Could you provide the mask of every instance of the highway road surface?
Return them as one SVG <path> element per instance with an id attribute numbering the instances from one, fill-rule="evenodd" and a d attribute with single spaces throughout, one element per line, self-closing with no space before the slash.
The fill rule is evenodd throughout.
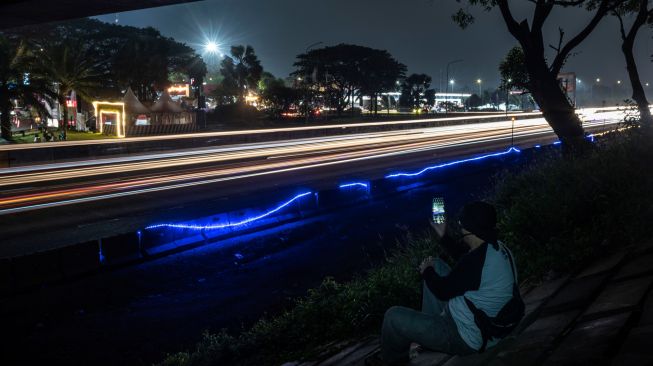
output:
<path id="1" fill-rule="evenodd" d="M 527 148 L 539 144 L 550 144 L 557 140 L 551 129 L 543 118 L 515 121 L 508 121 L 371 133 L 344 135 L 225 146 L 205 149 L 193 149 L 162 153 L 0 169 L 0 224 L 7 243 L 18 245 L 36 232 L 63 230 L 71 225 L 77 225 L 76 235 L 81 235 L 85 226 L 88 236 L 100 228 L 90 223 L 109 220 L 149 210 L 155 211 L 197 200 L 246 194 L 250 192 L 327 180 L 331 182 L 353 176 L 370 179 L 382 176 L 389 171 L 488 152 L 502 151 L 508 148 L 513 140 L 516 147 Z M 623 118 L 623 112 L 586 110 L 582 116 L 586 132 L 595 133 L 614 128 Z M 148 220 L 133 219 L 133 226 L 142 224 Z M 104 225 L 105 230 L 116 230 L 115 226 Z"/>

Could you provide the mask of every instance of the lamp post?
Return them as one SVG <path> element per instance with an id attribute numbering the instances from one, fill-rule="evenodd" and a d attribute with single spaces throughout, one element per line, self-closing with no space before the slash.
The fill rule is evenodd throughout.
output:
<path id="1" fill-rule="evenodd" d="M 507 118 L 508 112 L 509 94 L 509 86 L 512 81 L 509 77 L 508 82 L 505 87 L 506 89 L 506 95 L 505 110 L 506 116 Z M 514 126 L 514 122 L 513 120 L 513 124 Z"/>
<path id="2" fill-rule="evenodd" d="M 595 86 L 596 85 L 600 82 L 600 78 L 596 78 L 595 81 L 596 82 L 592 84 L 591 89 L 591 96 L 590 98 L 591 100 L 592 105 L 594 101 L 593 96 L 593 90 Z"/>
<path id="3" fill-rule="evenodd" d="M 458 59 L 456 60 L 450 61 L 446 66 L 446 77 L 447 83 L 449 83 L 449 69 L 450 65 L 464 61 L 462 59 Z M 448 103 L 444 105 L 446 106 L 445 110 L 445 113 L 448 114 Z M 448 84 L 447 85 L 447 89 L 444 94 L 448 93 Z M 447 100 L 448 101 L 449 101 L 448 98 L 449 99 L 447 95 Z M 452 85 L 453 87 L 453 82 Z"/>
<path id="4" fill-rule="evenodd" d="M 482 85 L 482 81 L 480 78 L 475 81 L 477 82 L 479 89 L 479 96 L 481 100 L 481 105 L 483 105 L 483 101 L 481 85 Z"/>

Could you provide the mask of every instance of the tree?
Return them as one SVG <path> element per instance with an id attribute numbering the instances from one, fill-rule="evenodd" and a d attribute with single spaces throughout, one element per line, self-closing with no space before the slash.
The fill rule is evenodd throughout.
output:
<path id="1" fill-rule="evenodd" d="M 31 75 L 33 59 L 25 42 L 15 44 L 5 38 L 0 36 L 0 121 L 1 137 L 6 140 L 12 140 L 11 123 L 11 113 L 13 106 L 12 100 L 21 100 L 24 104 L 33 106 L 42 115 L 50 116 L 49 115 L 44 105 L 44 101 L 52 101 L 54 97 L 54 93 L 49 83 L 35 75 Z"/>
<path id="2" fill-rule="evenodd" d="M 256 90 L 259 81 L 263 72 L 263 69 L 252 47 L 239 45 L 231 47 L 231 56 L 226 56 L 222 61 L 220 71 L 224 78 L 223 83 L 229 87 L 233 87 L 236 94 L 237 101 L 240 103 L 244 102 L 247 89 Z"/>
<path id="3" fill-rule="evenodd" d="M 554 131 L 567 147 L 573 150 L 580 149 L 584 146 L 584 134 L 581 121 L 575 113 L 575 109 L 559 85 L 557 77 L 571 52 L 589 36 L 600 22 L 604 18 L 623 1 L 611 0 L 575 0 L 571 1 L 547 0 L 532 1 L 532 23 L 526 18 L 520 21 L 515 19 L 508 0 L 467 0 L 468 5 L 478 6 L 488 11 L 498 8 L 510 33 L 519 43 L 524 54 L 524 58 L 528 76 L 528 85 L 533 97 L 542 110 L 543 115 Z M 556 53 L 549 64 L 545 51 L 544 28 L 547 20 L 554 8 L 566 9 L 583 7 L 587 10 L 593 12 L 590 21 L 582 27 L 580 31 L 565 42 L 565 31 L 559 27 L 559 39 L 557 46 L 551 46 Z M 462 8 L 451 18 L 463 28 L 468 26 L 474 22 L 474 16 L 466 9 Z"/>
<path id="4" fill-rule="evenodd" d="M 466 102 L 466 106 L 469 108 L 477 108 L 482 105 L 482 101 L 480 96 L 476 94 L 472 94 L 467 100 Z"/>
<path id="5" fill-rule="evenodd" d="M 68 109 L 65 104 L 73 90 L 76 95 L 87 101 L 91 101 L 96 90 L 100 89 L 108 74 L 106 64 L 91 57 L 81 43 L 67 43 L 62 45 L 46 46 L 39 54 L 36 72 L 40 77 L 50 80 L 56 84 L 57 101 L 63 108 L 63 118 L 62 131 L 65 139 L 68 122 Z"/>
<path id="6" fill-rule="evenodd" d="M 425 92 L 429 89 L 432 78 L 425 74 L 412 74 L 403 80 L 401 88 L 400 104 L 413 108 L 420 108 L 422 104 L 422 98 Z"/>
<path id="7" fill-rule="evenodd" d="M 106 64 L 107 69 L 111 72 L 103 79 L 101 91 L 117 98 L 129 86 L 141 100 L 154 100 L 158 92 L 168 86 L 171 75 L 177 74 L 196 79 L 200 82 L 206 72 L 204 63 L 200 56 L 188 45 L 163 36 L 159 31 L 151 27 L 143 28 L 106 23 L 94 19 L 84 18 L 70 21 L 42 24 L 6 31 L 7 36 L 17 39 L 30 39 L 34 49 L 61 47 L 65 44 L 77 44 L 83 46 L 85 52 L 88 57 Z"/>
<path id="8" fill-rule="evenodd" d="M 368 48 L 364 48 L 360 68 L 360 76 L 359 95 L 369 95 L 374 113 L 378 114 L 378 97 L 380 93 L 391 91 L 395 89 L 397 81 L 405 76 L 406 66 L 400 63 L 392 57 L 388 51 Z"/>
<path id="9" fill-rule="evenodd" d="M 502 78 L 501 84 L 510 89 L 530 90 L 530 82 L 527 68 L 526 67 L 523 50 L 518 46 L 512 48 L 501 62 L 499 66 L 499 70 Z"/>
<path id="10" fill-rule="evenodd" d="M 282 79 L 273 79 L 268 81 L 261 94 L 261 97 L 264 103 L 268 105 L 270 115 L 275 118 L 279 118 L 283 112 L 288 110 L 291 106 L 299 103 L 301 96 L 299 90 L 286 86 Z"/>
<path id="11" fill-rule="evenodd" d="M 626 2 L 612 12 L 614 16 L 618 18 L 620 27 L 619 29 L 622 40 L 621 48 L 626 62 L 626 66 L 631 84 L 632 88 L 632 97 L 637 105 L 642 123 L 648 126 L 653 125 L 653 119 L 650 112 L 649 106 L 639 74 L 633 51 L 635 40 L 638 32 L 645 23 L 650 22 L 653 15 L 653 9 L 649 9 L 649 0 L 631 0 Z M 624 17 L 628 14 L 635 14 L 636 16 L 627 32 L 624 23 Z"/>
<path id="12" fill-rule="evenodd" d="M 298 55 L 294 65 L 296 69 L 291 75 L 297 78 L 301 78 L 301 82 L 307 89 L 319 91 L 327 105 L 336 109 L 339 115 L 347 105 L 348 98 L 353 103 L 355 96 L 370 96 L 377 111 L 376 100 L 378 95 L 383 92 L 393 90 L 396 85 L 396 81 L 405 74 L 405 66 L 397 61 L 386 51 L 362 46 L 347 44 L 341 44 L 312 50 L 306 53 Z"/>

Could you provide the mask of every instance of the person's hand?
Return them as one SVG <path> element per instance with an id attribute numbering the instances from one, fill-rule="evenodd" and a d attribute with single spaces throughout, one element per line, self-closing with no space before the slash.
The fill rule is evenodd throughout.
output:
<path id="1" fill-rule="evenodd" d="M 422 274 L 428 267 L 432 267 L 433 265 L 433 257 L 429 256 L 423 260 L 419 267 L 420 274 Z"/>
<path id="2" fill-rule="evenodd" d="M 440 223 L 442 224 L 435 223 L 431 220 L 429 220 L 431 227 L 433 227 L 439 237 L 440 238 L 444 237 L 446 230 L 446 223 Z"/>

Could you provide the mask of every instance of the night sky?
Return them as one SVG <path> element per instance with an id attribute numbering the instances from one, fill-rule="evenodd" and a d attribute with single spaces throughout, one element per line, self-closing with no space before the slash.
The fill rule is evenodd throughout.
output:
<path id="1" fill-rule="evenodd" d="M 222 45 L 226 53 L 231 44 L 249 44 L 254 47 L 265 69 L 278 77 L 287 77 L 297 54 L 305 52 L 307 46 L 322 41 L 320 46 L 350 43 L 388 50 L 398 60 L 407 65 L 409 73 L 427 73 L 433 77 L 432 86 L 437 89 L 445 79 L 446 63 L 457 58 L 465 61 L 450 67 L 450 78 L 456 79 L 456 89 L 478 90 L 474 80 L 481 78 L 484 86 L 496 86 L 500 80 L 497 67 L 504 54 L 517 43 L 508 32 L 497 10 L 487 14 L 476 10 L 477 22 L 471 27 L 463 31 L 453 23 L 450 16 L 458 7 L 454 0 L 208 0 L 200 2 L 101 16 L 100 20 L 113 22 L 118 18 L 119 24 L 138 26 L 153 26 L 166 35 L 187 43 L 201 50 L 206 39 L 212 38 Z M 602 85 L 616 85 L 617 80 L 621 80 L 629 87 L 622 54 L 617 20 L 611 16 L 602 22 L 594 33 L 580 46 L 566 66 L 564 71 L 575 71 L 581 81 L 586 83 L 600 77 Z M 565 29 L 568 39 L 588 21 L 588 13 L 581 11 L 559 11 L 551 14 L 548 23 L 548 42 L 557 44 L 559 25 Z M 644 27 L 640 30 L 636 51 L 642 82 L 653 81 L 650 58 L 653 53 L 653 42 L 650 29 Z M 528 1 L 512 1 L 515 17 L 519 20 L 528 14 Z"/>

